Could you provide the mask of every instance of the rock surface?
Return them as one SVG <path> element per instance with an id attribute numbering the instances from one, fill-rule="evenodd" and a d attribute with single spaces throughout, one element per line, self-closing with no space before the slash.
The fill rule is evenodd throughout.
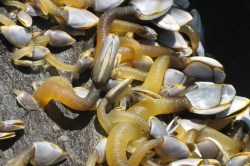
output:
<path id="1" fill-rule="evenodd" d="M 31 68 L 17 67 L 11 63 L 11 52 L 13 52 L 14 47 L 0 35 L 0 120 L 19 119 L 26 122 L 26 127 L 23 131 L 17 132 L 17 137 L 8 140 L 0 141 L 0 165 L 3 165 L 9 159 L 13 157 L 36 141 L 47 140 L 57 144 L 69 153 L 69 158 L 60 165 L 65 166 L 84 166 L 91 148 L 100 136 L 100 133 L 104 133 L 100 127 L 94 112 L 89 111 L 80 113 L 69 109 L 54 101 L 49 104 L 45 111 L 37 111 L 29 112 L 24 110 L 16 101 L 13 93 L 13 89 L 17 89 L 32 93 L 33 90 L 31 85 L 33 81 L 40 81 L 57 74 L 64 76 L 72 80 L 72 74 L 64 72 L 57 72 L 55 69 L 45 70 L 41 68 Z M 250 14 L 245 14 L 250 8 L 246 0 L 240 2 L 234 3 L 205 0 L 205 1 L 191 0 L 192 8 L 196 8 L 200 11 L 205 29 L 206 44 L 205 47 L 208 52 L 212 54 L 224 65 L 227 75 L 227 83 L 232 83 L 236 88 L 238 94 L 248 97 L 250 96 L 250 90 L 248 80 L 250 77 L 250 69 L 248 64 L 250 59 L 249 48 L 245 46 L 248 41 L 249 33 L 249 25 L 242 20 L 248 20 Z M 52 51 L 66 63 L 75 63 L 80 53 L 93 46 L 95 29 L 87 31 L 83 38 L 78 38 L 76 43 L 72 47 L 62 48 L 53 48 Z M 31 28 L 33 32 L 46 29 L 52 24 L 36 17 L 34 25 L 38 25 Z M 73 81 L 73 85 L 81 85 L 85 80 Z M 7 14 L 7 11 L 0 5 L 0 13 Z"/>
<path id="2" fill-rule="evenodd" d="M 48 70 L 41 68 L 36 68 L 16 67 L 11 61 L 11 54 L 14 48 L 1 34 L 0 39 L 0 120 L 19 119 L 25 121 L 27 127 L 22 131 L 17 132 L 17 136 L 11 139 L 0 141 L 0 165 L 3 165 L 9 159 L 15 156 L 36 141 L 47 140 L 57 144 L 69 153 L 69 158 L 60 165 L 65 166 L 79 166 L 85 165 L 85 163 L 91 148 L 99 138 L 99 134 L 96 132 L 102 132 L 95 116 L 95 112 L 88 111 L 80 113 L 69 109 L 57 102 L 51 102 L 45 111 L 33 111 L 29 112 L 23 109 L 17 102 L 13 93 L 13 89 L 23 90 L 29 93 L 33 94 L 32 82 L 44 80 L 53 75 L 61 75 L 71 80 L 72 80 L 72 74 L 65 72 L 60 72 L 53 68 Z M 66 63 L 74 63 L 77 61 L 79 54 L 91 47 L 93 47 L 95 29 L 87 31 L 85 37 L 77 39 L 77 42 L 72 47 L 62 48 L 51 48 L 51 51 L 54 53 Z M 38 31 L 38 29 L 46 29 L 43 24 L 47 24 L 45 20 L 36 18 L 34 25 L 39 25 L 31 28 L 33 32 Z M 73 86 L 80 85 L 86 80 L 74 81 L 73 79 Z M 0 7 L 0 13 L 8 14 L 6 10 L 2 7 Z"/>

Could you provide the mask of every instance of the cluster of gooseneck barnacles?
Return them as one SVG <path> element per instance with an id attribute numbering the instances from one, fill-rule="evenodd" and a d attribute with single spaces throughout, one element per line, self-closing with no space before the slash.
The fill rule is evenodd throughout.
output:
<path id="1" fill-rule="evenodd" d="M 6 6 L 11 6 L 16 9 L 10 13 L 11 19 L 0 13 L 1 33 L 11 44 L 18 48 L 12 54 L 13 64 L 29 67 L 50 65 L 62 71 L 72 72 L 77 79 L 89 68 L 90 81 L 84 86 L 74 88 L 69 80 L 61 76 L 51 77 L 36 86 L 35 91 L 32 95 L 20 90 L 13 89 L 21 106 L 28 110 L 43 110 L 51 100 L 56 100 L 68 107 L 78 111 L 95 110 L 99 122 L 107 134 L 107 138 L 100 138 L 90 153 L 86 165 L 107 164 L 113 166 L 132 166 L 141 165 L 148 166 L 169 165 L 173 166 L 190 165 L 213 165 L 242 166 L 250 162 L 249 141 L 250 114 L 249 99 L 237 96 L 233 86 L 223 83 L 226 75 L 222 65 L 216 60 L 206 56 L 203 46 L 203 31 L 199 14 L 194 8 L 190 13 L 185 10 L 189 5 L 189 0 L 108 0 L 27 0 L 23 1 L 11 0 L 2 0 L 1 3 Z M 10 166 L 15 165 L 21 166 L 30 163 L 34 165 L 52 165 L 66 158 L 68 154 L 55 144 L 45 141 L 37 142 L 14 158 L 5 163 Z M 74 36 L 81 36 L 85 34 L 85 29 L 97 26 L 95 48 L 88 50 L 80 55 L 76 64 L 67 64 L 52 54 L 46 46 L 61 47 L 73 45 L 75 41 Z M 24 123 L 18 119 L 0 122 L 0 140 L 16 136 L 14 130 L 24 129 Z M 30 32 L 29 28 L 32 24 L 32 17 L 38 16 L 47 19 L 53 19 L 58 24 L 44 32 Z M 160 120 L 155 116 L 166 113 L 171 120 L 165 122 Z M 229 125 L 234 125 L 233 130 L 226 133 L 218 131 Z M 17 18 L 18 22 L 14 22 L 11 18 Z M 104 97 L 100 97 L 101 92 L 105 93 Z M 200 120 L 199 115 L 207 118 Z M 186 117 L 181 117 L 180 111 Z M 192 113 L 192 119 L 187 117 Z"/>

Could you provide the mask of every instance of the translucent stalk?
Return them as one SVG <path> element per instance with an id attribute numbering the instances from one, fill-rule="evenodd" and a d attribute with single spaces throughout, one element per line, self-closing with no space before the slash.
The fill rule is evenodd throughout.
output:
<path id="1" fill-rule="evenodd" d="M 140 87 L 140 88 L 148 90 L 155 93 L 158 93 L 161 87 L 163 79 L 164 79 L 165 72 L 169 64 L 169 57 L 167 56 L 161 56 L 156 59 L 151 67 L 149 72 L 147 76 L 145 81 L 144 82 Z"/>
<path id="2" fill-rule="evenodd" d="M 199 132 L 199 135 L 197 139 L 201 140 L 205 140 L 207 138 L 211 138 L 215 140 L 224 148 L 232 154 L 238 153 L 243 147 L 240 142 L 237 141 L 221 133 L 220 132 L 209 127 L 207 127 L 205 128 Z"/>
<path id="3" fill-rule="evenodd" d="M 180 32 L 182 32 L 186 34 L 189 38 L 191 42 L 192 50 L 195 52 L 197 49 L 199 45 L 199 36 L 197 32 L 195 31 L 193 27 L 187 24 L 183 26 L 182 26 L 179 31 Z"/>
<path id="4" fill-rule="evenodd" d="M 34 39 L 34 43 L 38 45 L 47 45 L 51 40 L 51 36 L 49 35 L 45 35 L 43 36 L 39 36 L 35 38 Z"/>
<path id="5" fill-rule="evenodd" d="M 149 150 L 161 145 L 163 143 L 163 139 L 153 139 L 148 141 L 143 145 L 137 148 L 136 149 L 132 154 L 130 158 L 129 159 L 129 165 L 132 166 L 138 166 L 143 158 Z"/>
<path id="6" fill-rule="evenodd" d="M 66 4 L 64 3 L 69 4 L 75 7 L 80 8 L 86 8 L 90 6 L 90 1 L 92 0 L 54 0 L 55 4 L 63 5 Z"/>
<path id="7" fill-rule="evenodd" d="M 20 49 L 19 49 L 12 54 L 12 60 L 15 61 L 19 59 L 20 59 L 25 56 L 30 57 L 32 57 L 35 45 L 34 47 L 34 44 L 31 44 L 27 46 Z"/>
<path id="8" fill-rule="evenodd" d="M 0 14 L 0 23 L 4 24 L 5 26 L 16 25 L 16 23 L 4 15 L 2 14 Z"/>
<path id="9" fill-rule="evenodd" d="M 198 130 L 194 129 L 190 129 L 192 130 L 188 130 L 185 134 L 183 138 L 181 139 L 184 143 L 188 143 L 192 144 L 196 142 L 195 141 L 199 133 Z"/>
<path id="10" fill-rule="evenodd" d="M 27 7 L 27 5 L 22 3 L 18 1 L 3 0 L 2 1 L 2 3 L 7 6 L 13 6 L 19 8 L 24 11 L 26 11 Z"/>
<path id="11" fill-rule="evenodd" d="M 65 105 L 73 109 L 80 111 L 90 110 L 93 105 L 95 104 L 99 97 L 99 91 L 92 87 L 91 88 L 86 98 L 81 98 L 74 93 L 73 88 L 68 86 L 70 83 L 67 79 L 62 77 L 58 77 L 56 81 L 50 80 L 50 78 L 44 81 L 44 83 L 34 92 L 33 96 L 37 102 L 38 102 L 40 107 L 43 108 L 49 103 L 49 101 L 53 99 L 59 101 Z"/>
<path id="12" fill-rule="evenodd" d="M 139 138 L 134 140 L 130 142 L 129 146 L 131 146 L 131 148 L 136 148 L 144 144 L 148 141 L 148 133 L 143 133 L 143 135 L 139 137 Z"/>
<path id="13" fill-rule="evenodd" d="M 138 128 L 133 125 L 128 123 L 117 123 L 112 129 L 109 135 L 107 140 L 106 155 L 107 161 L 109 166 L 127 166 L 129 165 L 126 153 L 126 150 L 129 142 L 139 137 L 141 134 L 140 130 L 136 129 Z"/>
<path id="14" fill-rule="evenodd" d="M 148 72 L 142 71 L 141 70 L 130 67 L 125 66 L 121 66 L 116 68 L 112 71 L 111 77 L 115 79 L 125 79 L 129 77 L 133 77 L 134 80 L 144 81 L 146 79 Z"/>
<path id="15" fill-rule="evenodd" d="M 97 28 L 97 43 L 95 53 L 95 59 L 98 55 L 99 56 L 101 50 L 103 46 L 103 44 L 107 36 L 109 35 L 111 27 L 112 22 L 117 18 L 121 18 L 127 16 L 136 16 L 138 12 L 137 11 L 133 6 L 127 6 L 125 7 L 118 7 L 103 13 L 99 20 L 99 22 Z"/>
<path id="16" fill-rule="evenodd" d="M 142 56 L 142 50 L 141 46 L 139 42 L 132 38 L 121 36 L 119 37 L 120 41 L 120 45 L 123 46 L 130 48 L 132 51 L 133 49 L 133 54 L 132 54 L 134 58 L 132 59 L 140 59 Z"/>
<path id="17" fill-rule="evenodd" d="M 43 11 L 52 15 L 56 17 L 58 17 L 65 20 L 68 20 L 68 16 L 66 12 L 65 12 L 59 8 L 50 0 L 39 0 L 39 1 L 43 8 Z"/>
<path id="18" fill-rule="evenodd" d="M 150 29 L 147 27 L 143 26 L 139 24 L 134 23 L 126 21 L 118 20 L 114 20 L 111 25 L 111 31 L 114 32 L 130 32 L 135 33 L 143 37 L 148 38 L 148 37 L 154 39 L 155 41 L 157 33 L 156 35 L 155 33 L 154 35 L 154 32 L 150 32 Z"/>
<path id="19" fill-rule="evenodd" d="M 177 53 L 173 50 L 170 48 L 160 46 L 156 46 L 141 44 L 142 51 L 143 55 L 146 55 L 152 57 L 157 57 L 163 55 L 177 55 Z"/>
<path id="20" fill-rule="evenodd" d="M 207 126 L 208 126 L 219 131 L 220 130 L 227 126 L 228 125 L 233 121 L 233 118 L 226 118 L 222 119 L 208 119 L 207 122 L 208 123 Z"/>
<path id="21" fill-rule="evenodd" d="M 150 116 L 154 116 L 162 114 L 168 114 L 180 111 L 181 110 L 187 109 L 191 107 L 191 106 L 188 100 L 185 96 L 181 97 L 173 97 L 165 98 L 150 100 L 140 101 L 142 102 L 137 103 L 128 109 L 127 111 L 138 115 L 145 119 L 146 121 Z"/>
<path id="22" fill-rule="evenodd" d="M 147 122 L 148 121 L 146 121 L 139 116 L 128 112 L 118 111 L 113 111 L 109 113 L 108 116 L 112 124 L 115 124 L 119 122 L 124 122 L 132 124 L 138 127 L 147 133 L 149 132 L 149 126 Z"/>
<path id="23" fill-rule="evenodd" d="M 71 72 L 74 72 L 79 73 L 80 71 L 80 66 L 77 64 L 72 65 L 70 64 L 65 64 L 63 61 L 59 59 L 54 55 L 50 53 L 51 54 L 47 54 L 45 57 L 46 61 L 48 61 L 48 63 L 49 63 L 53 66 L 60 70 Z"/>
<path id="24" fill-rule="evenodd" d="M 106 112 L 106 107 L 108 103 L 107 99 L 105 98 L 101 100 L 98 105 L 97 110 L 97 116 L 98 120 L 102 127 L 106 132 L 107 133 L 109 133 L 112 128 L 111 122 Z"/>

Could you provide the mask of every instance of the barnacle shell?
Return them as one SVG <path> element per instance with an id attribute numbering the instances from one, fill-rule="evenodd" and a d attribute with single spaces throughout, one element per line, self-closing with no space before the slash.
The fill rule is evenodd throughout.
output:
<path id="1" fill-rule="evenodd" d="M 171 7 L 173 4 L 173 0 L 153 0 L 155 1 L 149 0 L 131 0 L 130 3 L 133 4 L 140 13 L 140 14 L 139 18 L 145 20 L 150 20 L 158 17 L 162 15 L 168 11 Z"/>
<path id="2" fill-rule="evenodd" d="M 20 48 L 26 46 L 30 40 L 32 36 L 30 32 L 25 28 L 17 25 L 12 25 L 8 26 L 3 26 L 1 27 L 1 31 L 4 36 L 9 42 L 15 46 Z"/>
<path id="3" fill-rule="evenodd" d="M 60 147 L 52 143 L 46 141 L 42 141 L 40 142 L 35 142 L 34 144 L 35 150 L 34 159 L 30 162 L 34 165 L 44 166 L 47 165 L 52 165 L 66 158 L 67 154 L 67 153 L 63 151 Z"/>
<path id="4" fill-rule="evenodd" d="M 118 6 L 123 2 L 125 1 L 123 0 L 111 0 L 107 1 L 101 0 L 95 0 L 93 4 L 92 5 L 92 6 L 96 12 L 97 11 L 102 12 L 107 10 L 112 9 Z"/>
<path id="5" fill-rule="evenodd" d="M 18 14 L 18 20 L 26 27 L 30 27 L 31 26 L 33 21 L 32 20 L 31 16 L 25 12 L 24 11 L 20 11 Z"/>
<path id="6" fill-rule="evenodd" d="M 74 28 L 83 28 L 83 29 L 92 27 L 93 26 L 97 25 L 99 18 L 92 13 L 87 10 L 83 9 L 81 9 L 70 7 L 65 7 L 65 10 L 67 10 L 69 15 L 69 17 L 67 23 L 70 26 Z"/>

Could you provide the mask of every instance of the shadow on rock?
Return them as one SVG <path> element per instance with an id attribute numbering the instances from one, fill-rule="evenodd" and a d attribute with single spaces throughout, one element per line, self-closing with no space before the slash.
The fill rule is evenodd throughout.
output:
<path id="1" fill-rule="evenodd" d="M 66 130 L 77 130 L 82 129 L 87 126 L 90 122 L 95 113 L 94 111 L 90 111 L 76 112 L 77 111 L 70 109 L 66 109 L 74 113 L 78 114 L 79 115 L 73 118 L 69 117 L 68 117 L 62 112 L 60 108 L 58 108 L 56 104 L 52 102 L 50 102 L 47 106 L 45 110 L 44 110 L 45 112 L 48 116 L 50 118 L 58 125 L 63 129 Z"/>

